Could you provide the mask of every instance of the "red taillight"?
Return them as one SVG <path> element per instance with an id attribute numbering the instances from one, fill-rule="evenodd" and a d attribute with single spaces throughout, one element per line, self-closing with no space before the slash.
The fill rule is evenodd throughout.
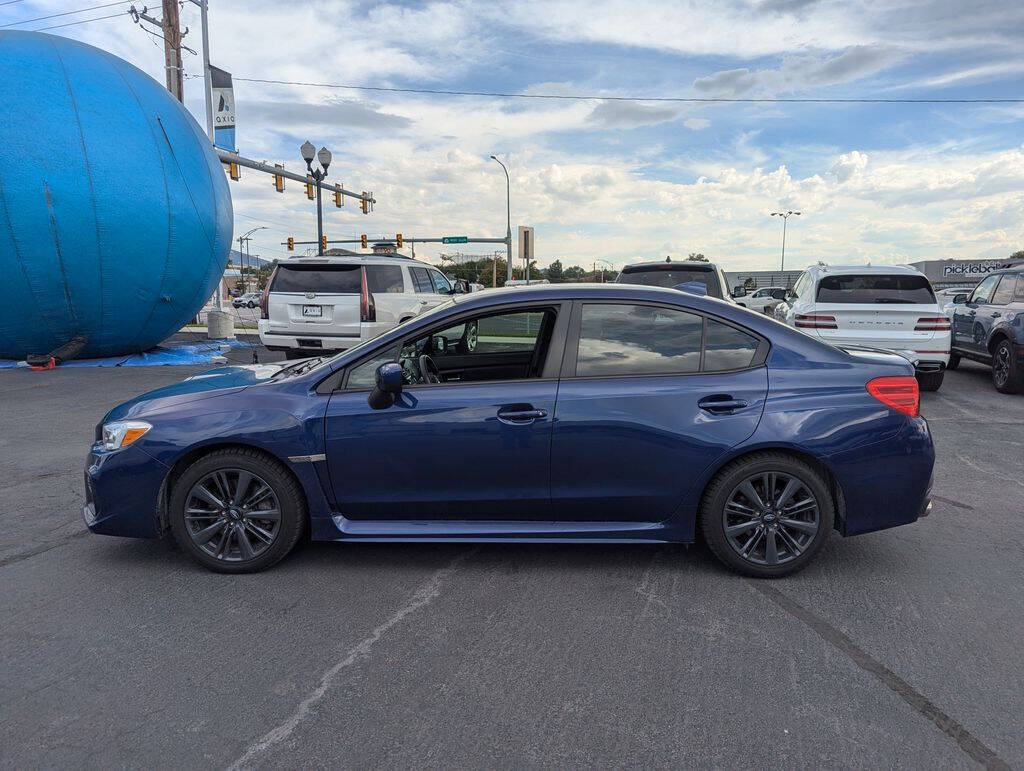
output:
<path id="1" fill-rule="evenodd" d="M 361 322 L 371 322 L 376 321 L 375 305 L 372 293 L 369 292 L 366 270 L 364 266 L 361 270 L 360 311 L 360 318 Z"/>
<path id="2" fill-rule="evenodd" d="M 949 318 L 945 316 L 937 317 L 920 317 L 915 327 L 915 331 L 950 331 L 951 327 Z"/>
<path id="3" fill-rule="evenodd" d="M 885 376 L 873 379 L 866 384 L 867 391 L 875 398 L 887 406 L 915 418 L 919 415 L 920 396 L 918 382 L 914 376 Z"/>
<path id="4" fill-rule="evenodd" d="M 798 328 L 837 329 L 838 329 L 835 317 L 831 315 L 811 314 L 797 314 L 794 318 L 794 326 Z"/>

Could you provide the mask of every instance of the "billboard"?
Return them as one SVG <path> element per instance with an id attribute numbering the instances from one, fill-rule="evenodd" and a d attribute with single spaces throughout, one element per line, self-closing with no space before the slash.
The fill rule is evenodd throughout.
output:
<path id="1" fill-rule="evenodd" d="M 910 265 L 925 274 L 932 283 L 943 284 L 975 284 L 990 272 L 1015 265 L 1020 262 L 1004 258 L 1000 259 L 955 259 L 931 260 L 912 263 Z"/>

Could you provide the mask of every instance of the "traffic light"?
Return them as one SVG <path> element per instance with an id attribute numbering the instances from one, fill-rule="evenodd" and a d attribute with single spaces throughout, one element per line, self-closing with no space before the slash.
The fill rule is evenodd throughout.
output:
<path id="1" fill-rule="evenodd" d="M 284 192 L 285 188 L 285 179 L 282 175 L 274 174 L 274 185 L 277 192 Z M 283 164 L 274 164 L 276 168 L 283 168 Z"/>
<path id="2" fill-rule="evenodd" d="M 368 246 L 368 239 L 366 234 L 361 234 L 361 248 L 366 249 Z"/>
<path id="3" fill-rule="evenodd" d="M 396 248 L 399 249 L 403 248 L 403 237 L 401 233 L 396 233 Z"/>
<path id="4" fill-rule="evenodd" d="M 369 210 L 369 203 L 366 191 L 362 191 L 362 196 L 360 204 L 362 213 L 368 214 Z"/>
<path id="5" fill-rule="evenodd" d="M 320 243 L 321 251 L 327 251 L 327 237 L 328 236 L 324 235 L 320 237 Z"/>
<path id="6" fill-rule="evenodd" d="M 343 206 L 343 196 L 341 190 L 335 190 L 333 196 L 334 194 L 334 199 L 335 205 L 339 208 Z"/>
<path id="7" fill-rule="evenodd" d="M 287 237 L 287 251 L 294 251 L 295 247 L 295 241 L 294 237 Z"/>
<path id="8" fill-rule="evenodd" d="M 229 175 L 231 180 L 236 181 L 240 180 L 240 168 L 238 163 L 234 162 L 230 162 L 228 165 Z"/>
<path id="9" fill-rule="evenodd" d="M 315 199 L 315 190 L 313 182 L 306 182 L 306 192 L 308 199 L 313 200 Z"/>

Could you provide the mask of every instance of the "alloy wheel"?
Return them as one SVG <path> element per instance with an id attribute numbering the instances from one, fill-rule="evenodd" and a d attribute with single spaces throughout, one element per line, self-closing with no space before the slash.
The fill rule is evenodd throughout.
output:
<path id="1" fill-rule="evenodd" d="M 1008 346 L 1000 344 L 997 349 L 993 361 L 993 376 L 996 383 L 1001 386 L 1008 382 L 1010 371 L 1010 352 Z"/>
<path id="2" fill-rule="evenodd" d="M 789 562 L 797 558 L 809 548 L 818 532 L 820 524 L 819 503 L 806 484 L 796 477 L 783 472 L 763 472 L 746 478 L 733 489 L 724 508 L 722 516 L 726 540 L 741 558 L 753 564 L 773 566 Z"/>
<path id="3" fill-rule="evenodd" d="M 276 540 L 280 530 L 281 514 L 277 497 L 268 483 L 256 474 L 242 469 L 228 468 L 217 470 L 206 475 L 192 486 L 186 499 L 184 516 L 186 532 L 194 545 L 214 558 L 229 562 L 244 562 L 255 558 L 267 550 Z"/>

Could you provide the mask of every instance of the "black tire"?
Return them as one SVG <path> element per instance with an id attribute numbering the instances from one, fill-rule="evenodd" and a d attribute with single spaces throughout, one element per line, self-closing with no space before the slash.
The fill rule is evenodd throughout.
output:
<path id="1" fill-rule="evenodd" d="M 938 391 L 942 384 L 944 377 L 944 369 L 937 372 L 916 373 L 917 378 L 920 390 L 931 392 Z"/>
<path id="2" fill-rule="evenodd" d="M 835 513 L 833 500 L 828 486 L 819 472 L 807 463 L 783 452 L 768 451 L 752 454 L 728 464 L 717 474 L 705 490 L 700 509 L 701 530 L 710 549 L 720 561 L 735 572 L 756 578 L 776 578 L 792 574 L 806 567 L 817 555 L 832 531 Z M 759 523 L 750 538 L 755 538 L 758 532 L 764 531 L 765 547 L 765 560 L 769 560 L 766 545 L 769 528 L 773 543 L 782 543 L 787 554 L 777 565 L 756 561 L 756 547 L 751 553 L 751 558 L 743 557 L 726 534 L 726 523 L 731 515 L 726 513 L 726 506 L 737 492 L 740 485 L 754 477 L 773 473 L 797 480 L 816 505 L 816 529 L 813 534 L 807 534 L 807 539 L 799 551 L 778 540 L 776 528 L 784 529 L 780 521 L 790 521 L 778 513 L 774 527 L 758 517 L 751 518 Z"/>
<path id="3" fill-rule="evenodd" d="M 961 360 L 961 356 L 954 352 L 950 354 L 949 361 L 946 368 L 948 370 L 956 370 L 960 366 Z"/>
<path id="4" fill-rule="evenodd" d="M 1016 394 L 1024 391 L 1024 364 L 1015 353 L 1015 347 L 1009 339 L 1004 338 L 997 344 L 993 354 L 992 371 L 993 384 L 998 392 L 1010 394 Z"/>
<path id="5" fill-rule="evenodd" d="M 305 529 L 306 507 L 304 495 L 297 481 L 278 461 L 256 450 L 239 448 L 213 451 L 194 462 L 176 479 L 170 497 L 169 518 L 172 531 L 177 544 L 196 561 L 211 570 L 224 573 L 245 573 L 262 571 L 274 565 L 292 550 Z M 216 471 L 230 475 L 245 472 L 269 487 L 276 502 L 279 519 L 274 526 L 272 542 L 264 546 L 258 538 L 255 542 L 262 550 L 249 560 L 241 557 L 242 544 L 237 540 L 243 536 L 252 547 L 253 539 L 245 534 L 244 521 L 233 522 L 223 515 L 218 516 L 225 523 L 216 535 L 223 536 L 225 528 L 237 527 L 239 531 L 227 536 L 227 549 L 222 557 L 214 556 L 196 542 L 197 531 L 215 524 L 214 517 L 192 518 L 191 522 L 186 521 L 185 509 L 188 502 L 198 500 L 191 496 L 196 485 Z M 261 510 L 253 508 L 245 518 L 265 528 L 270 528 L 269 520 L 258 516 Z M 233 551 L 240 553 L 238 559 L 232 556 Z M 232 537 L 236 547 L 231 547 Z"/>

